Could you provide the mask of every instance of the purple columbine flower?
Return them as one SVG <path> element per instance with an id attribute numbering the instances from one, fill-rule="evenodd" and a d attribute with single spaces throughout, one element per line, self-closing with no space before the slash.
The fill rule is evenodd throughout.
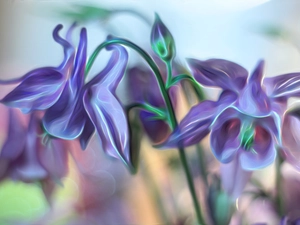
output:
<path id="1" fill-rule="evenodd" d="M 131 102 L 145 103 L 163 110 L 165 107 L 165 103 L 156 80 L 155 76 L 151 70 L 140 65 L 139 66 L 135 66 L 127 70 L 128 86 L 129 86 L 128 91 L 129 97 Z M 140 110 L 139 117 L 142 123 L 145 132 L 152 142 L 156 144 L 160 143 L 167 138 L 171 134 L 171 130 L 167 122 L 163 120 L 155 118 L 155 114 L 151 112 L 143 110 Z M 170 89 L 171 93 L 171 99 L 174 109 L 177 105 L 177 97 L 178 87 L 173 87 Z M 164 79 L 166 79 L 167 73 L 165 66 L 157 57 L 153 57 L 156 62 L 161 69 L 161 73 Z M 177 64 L 175 64 L 173 71 L 179 71 L 183 69 Z"/>
<path id="2" fill-rule="evenodd" d="M 60 97 L 54 105 L 47 109 L 43 118 L 43 124 L 46 132 L 53 136 L 64 139 L 68 140 L 72 140 L 78 138 L 80 142 L 82 150 L 86 148 L 90 138 L 93 134 L 95 129 L 93 125 L 84 108 L 82 99 L 83 97 L 83 88 L 84 84 L 85 74 L 87 43 L 87 37 L 86 30 L 82 28 L 80 35 L 79 45 L 77 51 L 74 61 L 74 65 L 72 73 L 65 85 Z"/>
<path id="3" fill-rule="evenodd" d="M 61 178 L 67 174 L 68 169 L 67 165 L 68 153 L 68 146 L 65 141 L 58 139 L 49 140 L 47 144 L 42 144 L 42 126 L 40 116 L 36 113 L 31 113 L 29 120 L 16 109 L 9 108 L 8 110 L 2 108 L 2 112 L 8 111 L 9 117 L 7 132 L 7 136 L 0 152 L 0 163 L 1 167 L 0 174 L 0 180 L 7 178 L 14 180 L 19 180 L 25 182 L 41 182 L 42 188 L 48 200 L 50 200 L 51 194 L 54 189 L 56 183 L 58 183 Z"/>
<path id="4" fill-rule="evenodd" d="M 247 71 L 239 65 L 229 61 L 218 59 L 214 59 L 205 61 L 201 61 L 194 59 L 189 59 L 188 63 L 196 80 L 202 85 L 218 87 L 224 89 L 218 101 L 204 101 L 193 107 L 181 122 L 178 127 L 165 143 L 165 147 L 174 147 L 180 145 L 187 146 L 195 144 L 202 140 L 208 133 L 211 133 L 210 141 L 213 154 L 222 163 L 224 168 L 221 173 L 224 187 L 233 197 L 238 197 L 248 180 L 251 171 L 265 167 L 273 163 L 277 153 L 276 146 L 281 146 L 281 129 L 285 111 L 287 98 L 299 95 L 299 83 L 300 73 L 296 73 L 269 78 L 266 78 L 262 84 L 264 62 L 260 61 L 252 74 L 248 77 Z M 285 135 L 291 134 L 288 129 Z"/>
<path id="5" fill-rule="evenodd" d="M 69 42 L 70 36 L 74 26 L 70 28 L 67 34 L 67 40 L 61 38 L 58 34 L 63 25 L 58 25 L 53 32 L 53 36 L 54 40 L 63 46 L 65 55 L 64 59 L 60 66 L 56 67 L 45 67 L 33 70 L 17 80 L 10 81 L 6 81 L 6 83 L 21 81 L 19 85 L 2 99 L 1 102 L 9 106 L 19 108 L 25 113 L 28 113 L 37 110 L 46 110 L 43 120 L 43 124 L 46 132 L 55 137 L 68 140 L 72 140 L 78 137 L 80 141 L 82 149 L 85 149 L 90 138 L 94 132 L 94 127 L 83 107 L 82 96 L 81 90 L 84 84 L 84 73 L 86 62 L 87 37 L 85 28 L 81 29 L 79 44 L 76 50 Z"/>
<path id="6" fill-rule="evenodd" d="M 53 105 L 60 97 L 67 81 L 69 78 L 73 70 L 73 63 L 75 54 L 75 50 L 68 41 L 62 38 L 58 35 L 58 31 L 62 29 L 62 25 L 58 25 L 53 32 L 53 37 L 56 42 L 63 46 L 64 50 L 64 59 L 62 63 L 57 67 L 44 67 L 32 70 L 26 74 L 22 77 L 17 79 L 5 81 L 1 81 L 1 83 L 16 83 L 20 82 L 20 84 L 4 97 L 1 102 L 11 107 L 19 108 L 25 113 L 29 113 L 36 110 L 43 110 L 47 109 Z M 73 26 L 69 30 L 67 36 L 70 36 Z"/>
<path id="7" fill-rule="evenodd" d="M 293 220 L 292 220 L 287 217 L 285 217 L 281 220 L 280 225 L 300 225 L 300 218 Z"/>
<path id="8" fill-rule="evenodd" d="M 111 156 L 122 159 L 127 166 L 131 167 L 131 155 L 129 143 L 129 131 L 127 117 L 123 107 L 117 97 L 115 91 L 123 76 L 128 62 L 128 54 L 125 48 L 119 45 L 112 45 L 106 48 L 113 51 L 112 55 L 106 67 L 89 82 L 85 86 L 83 92 L 83 103 L 85 109 L 96 129 L 101 141 L 102 149 Z"/>

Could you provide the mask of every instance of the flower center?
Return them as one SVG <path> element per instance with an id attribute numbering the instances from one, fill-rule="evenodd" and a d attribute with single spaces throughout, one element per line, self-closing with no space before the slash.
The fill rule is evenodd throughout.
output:
<path id="1" fill-rule="evenodd" d="M 252 148 L 254 141 L 255 133 L 255 129 L 252 124 L 249 126 L 243 127 L 241 133 L 241 144 L 243 148 L 247 151 L 248 151 Z"/>

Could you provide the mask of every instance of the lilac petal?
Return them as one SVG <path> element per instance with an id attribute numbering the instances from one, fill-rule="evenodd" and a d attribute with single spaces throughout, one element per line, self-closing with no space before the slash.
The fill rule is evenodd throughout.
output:
<path id="1" fill-rule="evenodd" d="M 231 92 L 224 91 L 221 95 L 218 102 L 208 101 L 204 101 L 197 105 L 191 108 L 191 109 L 188 113 L 183 119 L 180 123 L 178 127 L 171 135 L 160 147 L 170 147 L 168 148 L 177 147 L 180 145 L 187 146 L 193 145 L 200 142 L 209 132 L 212 124 L 218 114 L 227 107 L 229 107 L 236 99 L 236 95 Z"/>
<path id="2" fill-rule="evenodd" d="M 267 130 L 262 127 L 258 125 L 256 125 L 255 132 L 255 136 L 253 146 L 251 149 L 247 150 L 241 150 L 240 155 L 240 163 L 241 165 L 244 170 L 250 170 L 250 171 L 259 169 L 264 168 L 268 166 L 273 163 L 276 157 L 276 149 L 271 135 Z"/>
<path id="3" fill-rule="evenodd" d="M 64 49 L 64 59 L 60 66 L 57 68 L 61 70 L 67 67 L 68 68 L 73 61 L 74 55 L 74 49 L 72 45 L 66 40 L 60 37 L 58 33 L 58 32 L 64 27 L 60 24 L 56 26 L 53 32 L 53 39 L 58 43 L 62 45 Z M 74 28 L 74 26 L 71 26 L 67 33 L 67 37 L 70 36 L 71 33 Z"/>
<path id="4" fill-rule="evenodd" d="M 288 73 L 290 74 L 285 74 L 273 77 L 265 78 L 263 82 L 266 88 L 266 91 L 268 95 L 274 98 L 285 97 L 299 97 L 300 95 L 300 73 Z"/>
<path id="5" fill-rule="evenodd" d="M 83 131 L 82 132 L 79 138 L 80 143 L 82 151 L 83 150 L 85 150 L 91 138 L 95 131 L 95 129 L 94 125 L 86 113 L 85 111 L 86 116 L 86 120 Z"/>
<path id="6" fill-rule="evenodd" d="M 18 113 L 16 109 L 11 109 L 10 107 L 9 112 L 9 117 L 8 132 L 6 140 L 0 152 L 0 158 L 4 158 L 6 159 L 13 160 L 17 158 L 22 152 L 24 149 L 26 138 L 25 140 L 27 130 L 23 126 L 20 120 L 20 115 L 17 115 Z"/>
<path id="7" fill-rule="evenodd" d="M 151 71 L 151 70 L 142 69 L 139 67 L 133 67 L 127 71 L 128 83 L 128 85 L 133 87 L 135 88 L 129 88 L 128 92 L 130 96 L 134 102 L 146 102 L 152 105 L 157 107 L 161 107 L 165 105 L 164 101 L 162 97 L 161 93 L 154 75 Z"/>
<path id="8" fill-rule="evenodd" d="M 240 147 L 240 133 L 241 121 L 237 117 L 237 112 L 234 108 L 230 108 L 222 112 L 217 119 L 214 124 L 211 133 L 211 138 L 210 140 L 212 151 L 215 156 L 220 162 L 225 163 L 232 161 L 237 152 Z"/>
<path id="9" fill-rule="evenodd" d="M 64 49 L 64 59 L 62 63 L 57 68 L 53 67 L 45 67 L 34 70 L 24 75 L 24 76 L 8 80 L 0 80 L 0 84 L 16 84 L 21 82 L 21 83 L 32 76 L 36 76 L 38 72 L 43 73 L 49 74 L 54 73 L 54 74 L 58 73 L 65 74 L 63 73 L 68 73 L 69 68 L 73 62 L 74 56 L 74 49 L 72 45 L 67 41 L 59 36 L 58 32 L 64 27 L 60 24 L 61 25 L 57 25 L 53 32 L 53 37 L 56 42 L 60 44 L 61 44 Z M 74 27 L 73 26 L 69 29 L 68 33 L 71 33 Z M 52 72 L 46 72 L 46 70 L 50 70 Z M 25 92 L 23 93 L 26 93 L 26 89 Z"/>
<path id="10" fill-rule="evenodd" d="M 84 105 L 87 112 L 92 121 L 95 126 L 98 133 L 100 137 L 103 150 L 113 157 L 121 158 L 129 167 L 131 163 L 129 147 L 129 130 L 125 113 L 122 107 L 119 102 L 113 94 L 107 89 L 101 85 L 94 85 L 85 93 L 84 98 Z"/>
<path id="11" fill-rule="evenodd" d="M 68 160 L 67 144 L 65 141 L 58 139 L 52 139 L 44 146 L 40 146 L 39 154 L 39 158 L 42 166 L 47 170 L 48 176 L 54 180 L 59 180 L 64 176 L 67 174 L 68 169 L 68 165 L 67 158 Z"/>
<path id="12" fill-rule="evenodd" d="M 27 74 L 22 82 L 13 90 L 2 99 L 1 102 L 9 106 L 19 108 L 25 113 L 28 113 L 34 110 L 44 110 L 52 106 L 58 99 L 63 89 L 65 83 L 63 74 L 62 74 L 54 68 L 47 67 L 38 69 L 32 71 Z"/>
<path id="13" fill-rule="evenodd" d="M 14 168 L 11 175 L 13 179 L 21 180 L 26 182 L 30 182 L 43 179 L 47 176 L 47 171 L 42 165 L 40 161 L 38 156 L 40 149 L 40 141 L 37 137 L 37 127 L 39 126 L 38 119 L 35 114 L 32 114 L 30 120 L 28 129 L 26 145 L 22 155 L 18 159 L 15 163 Z"/>
<path id="14" fill-rule="evenodd" d="M 160 143 L 161 141 L 165 140 L 167 135 L 169 135 L 171 131 L 169 126 L 165 121 L 161 120 L 155 120 L 151 118 L 155 115 L 154 114 L 146 111 L 141 111 L 140 114 L 140 119 L 143 125 L 144 129 L 146 133 L 150 139 L 154 144 Z"/>
<path id="15" fill-rule="evenodd" d="M 246 171 L 242 168 L 238 159 L 238 155 L 236 155 L 230 163 L 226 164 L 221 164 L 221 169 L 220 167 L 221 175 L 222 185 L 225 191 L 234 199 L 238 198 L 241 194 L 251 176 L 252 172 L 253 171 Z"/>
<path id="16" fill-rule="evenodd" d="M 264 69 L 265 64 L 264 60 L 260 60 L 257 65 L 255 69 L 251 75 L 249 79 L 250 84 L 251 83 L 255 83 L 260 86 L 260 85 L 262 81 Z"/>
<path id="17" fill-rule="evenodd" d="M 239 91 L 245 86 L 248 75 L 247 70 L 235 63 L 226 60 L 218 59 L 212 59 L 204 61 L 193 59 L 187 59 L 188 64 L 192 71 L 192 73 L 196 80 L 200 83 L 207 86 L 214 86 L 219 87 L 225 90 L 230 90 Z"/>
<path id="18" fill-rule="evenodd" d="M 246 114 L 253 116 L 262 116 L 270 113 L 271 109 L 271 105 L 270 101 L 268 97 L 264 91 L 261 86 L 261 82 L 263 75 L 264 61 L 260 61 L 251 76 L 249 80 L 249 82 L 245 89 L 243 91 L 239 99 L 239 108 Z"/>
<path id="19" fill-rule="evenodd" d="M 70 82 L 72 90 L 73 93 L 77 93 L 84 84 L 84 80 L 85 70 L 86 61 L 87 55 L 86 57 L 87 45 L 87 36 L 86 29 L 84 28 L 81 30 L 79 44 L 76 55 L 75 60 L 74 68 L 73 69 L 73 73 L 71 77 L 70 78 Z"/>
<path id="20" fill-rule="evenodd" d="M 278 143 L 281 145 L 282 140 L 281 133 L 281 121 L 282 123 L 280 116 L 276 113 L 271 113 L 269 116 L 261 118 L 257 118 L 256 121 L 257 121 L 256 123 L 261 126 L 267 131 L 271 134 L 272 138 L 275 137 Z"/>
<path id="21" fill-rule="evenodd" d="M 72 140 L 78 137 L 82 132 L 84 128 L 86 118 L 87 118 L 84 108 L 81 95 L 78 97 L 73 95 L 72 89 L 70 83 L 68 82 L 64 89 L 64 90 L 58 101 L 51 107 L 47 110 L 43 118 L 43 124 L 46 131 L 53 136 L 64 139 L 68 140 Z"/>
<path id="22" fill-rule="evenodd" d="M 180 145 L 187 146 L 193 145 L 200 142 L 209 132 L 210 130 L 209 128 L 214 118 L 214 114 L 217 106 L 216 102 L 210 101 L 204 101 L 197 105 L 191 108 L 191 109 L 188 113 L 183 119 L 180 123 L 178 127 L 171 135 L 162 145 L 162 147 L 170 148 L 177 147 Z"/>
<path id="23" fill-rule="evenodd" d="M 109 50 L 113 50 L 112 56 L 111 57 L 106 67 L 87 84 L 89 86 L 94 85 L 92 84 L 97 84 L 102 86 L 105 87 L 112 92 L 114 92 L 122 78 L 124 74 L 125 70 L 128 60 L 128 54 L 125 48 L 119 45 L 112 45 L 107 48 Z"/>
<path id="24" fill-rule="evenodd" d="M 283 152 L 284 156 L 286 160 L 298 170 L 300 171 L 300 135 L 299 137 L 300 131 L 300 122 L 299 118 L 300 117 L 295 114 L 298 111 L 294 112 L 290 112 L 286 113 L 284 119 L 282 127 L 282 132 Z"/>

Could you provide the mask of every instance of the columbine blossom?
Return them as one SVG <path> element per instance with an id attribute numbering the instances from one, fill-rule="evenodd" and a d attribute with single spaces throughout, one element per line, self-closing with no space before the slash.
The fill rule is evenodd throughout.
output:
<path id="1" fill-rule="evenodd" d="M 14 180 L 19 180 L 25 182 L 41 182 L 43 190 L 48 200 L 57 182 L 64 176 L 65 176 L 68 170 L 67 162 L 68 150 L 68 146 L 65 141 L 58 139 L 49 140 L 47 144 L 42 144 L 42 126 L 40 116 L 36 113 L 32 113 L 29 119 L 25 116 L 21 114 L 15 109 L 2 109 L 5 107 L 1 107 L 3 114 L 6 110 L 9 114 L 9 117 L 7 129 L 7 136 L 0 152 L 0 161 L 1 169 L 0 180 L 7 178 Z"/>
<path id="2" fill-rule="evenodd" d="M 67 41 L 57 34 L 63 25 L 58 25 L 53 32 L 53 36 L 54 40 L 63 46 L 65 55 L 63 61 L 59 67 L 45 67 L 33 70 L 17 80 L 9 81 L 5 81 L 2 83 L 16 82 L 20 81 L 21 83 L 0 101 L 9 106 L 19 108 L 25 113 L 27 113 L 38 110 L 47 110 L 43 119 L 43 124 L 46 131 L 53 136 L 64 139 L 71 140 L 79 137 L 82 148 L 85 149 L 89 139 L 94 132 L 94 128 L 89 118 L 83 109 L 82 101 L 78 101 L 79 94 L 84 82 L 84 73 L 86 61 L 86 44 L 87 46 L 86 28 L 81 29 L 79 45 L 77 51 L 69 42 L 74 25 L 70 28 L 67 34 Z"/>
<path id="3" fill-rule="evenodd" d="M 85 149 L 89 141 L 96 129 L 100 137 L 103 149 L 110 155 L 122 159 L 126 164 L 130 164 L 129 137 L 129 132 L 126 115 L 122 106 L 115 94 L 116 89 L 124 74 L 128 59 L 128 54 L 123 46 L 115 45 L 106 48 L 113 51 L 112 55 L 106 67 L 90 81 L 85 84 L 85 78 L 87 39 L 86 28 L 81 29 L 79 44 L 77 50 L 67 41 L 58 36 L 58 31 L 63 27 L 59 24 L 55 29 L 53 33 L 54 40 L 62 45 L 65 51 L 65 58 L 62 64 L 58 68 L 50 67 L 46 67 L 34 70 L 19 79 L 11 81 L 2 81 L 2 83 L 11 83 L 19 81 L 22 82 L 18 86 L 4 97 L 1 102 L 9 106 L 19 108 L 24 112 L 27 113 L 37 110 L 45 110 L 45 114 L 43 118 L 43 125 L 46 132 L 55 137 L 67 140 L 79 139 L 82 149 Z M 66 36 L 68 40 L 72 29 L 72 27 Z"/>
<path id="4" fill-rule="evenodd" d="M 84 107 L 95 127 L 101 141 L 102 149 L 111 156 L 122 159 L 127 165 L 130 165 L 131 159 L 129 141 L 129 129 L 126 114 L 122 106 L 115 93 L 116 89 L 124 74 L 128 59 L 128 54 L 125 48 L 119 45 L 113 45 L 108 47 L 108 49 L 113 51 L 112 55 L 106 67 L 89 82 L 85 85 L 83 93 L 83 101 Z"/>
<path id="5" fill-rule="evenodd" d="M 173 147 L 180 145 L 189 146 L 197 143 L 210 132 L 211 134 L 210 141 L 213 154 L 223 165 L 222 174 L 223 186 L 233 197 L 237 197 L 245 185 L 250 176 L 251 171 L 265 167 L 273 163 L 277 153 L 275 148 L 281 145 L 281 129 L 287 104 L 286 103 L 288 97 L 299 95 L 299 73 L 278 76 L 273 78 L 266 78 L 262 84 L 264 61 L 259 62 L 257 67 L 249 78 L 247 71 L 242 67 L 234 63 L 224 60 L 216 59 L 204 61 L 189 59 L 188 63 L 196 80 L 202 85 L 220 87 L 223 91 L 218 101 L 204 101 L 193 107 L 179 125 L 177 129 L 169 138 L 166 142 L 164 146 Z M 290 131 L 286 128 L 284 136 L 291 135 Z M 289 150 L 285 150 L 287 155 L 291 155 Z"/>
<path id="6" fill-rule="evenodd" d="M 165 103 L 157 83 L 155 76 L 151 70 L 144 67 L 140 65 L 141 66 L 135 66 L 127 70 L 128 84 L 129 87 L 131 86 L 135 88 L 129 88 L 128 90 L 129 97 L 132 102 L 137 102 L 143 104 L 145 103 L 158 108 L 161 109 L 165 108 Z M 139 117 L 142 123 L 145 132 L 150 139 L 154 143 L 159 143 L 164 140 L 169 135 L 171 131 L 169 126 L 167 122 L 163 120 L 154 117 L 158 116 L 151 112 L 144 110 L 140 110 Z M 177 99 L 178 87 L 173 87 L 170 89 L 171 93 L 171 99 L 174 109 L 177 105 Z M 157 57 L 153 57 L 156 61 L 157 65 L 161 68 L 161 73 L 164 79 L 166 79 L 167 73 L 165 66 Z M 174 64 L 174 68 L 173 68 L 176 72 L 182 70 L 179 64 Z"/>
<path id="7" fill-rule="evenodd" d="M 47 109 L 53 105 L 60 97 L 67 81 L 73 68 L 73 62 L 75 54 L 75 49 L 71 46 L 69 42 L 59 36 L 58 33 L 62 28 L 62 25 L 58 25 L 53 32 L 53 37 L 56 42 L 63 46 L 64 50 L 64 59 L 62 63 L 57 67 L 44 67 L 32 70 L 26 74 L 22 77 L 14 80 L 6 81 L 1 82 L 4 83 L 16 83 L 21 82 L 18 86 L 4 97 L 1 102 L 11 107 L 20 108 L 24 113 L 28 113 L 37 110 L 43 110 Z M 69 37 L 73 28 L 72 26 L 68 32 L 67 37 Z"/>

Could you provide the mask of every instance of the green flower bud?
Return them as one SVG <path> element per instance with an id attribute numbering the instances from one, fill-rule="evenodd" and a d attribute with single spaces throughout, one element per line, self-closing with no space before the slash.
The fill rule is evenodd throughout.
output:
<path id="1" fill-rule="evenodd" d="M 161 20 L 157 13 L 156 15 L 155 22 L 152 28 L 151 35 L 151 42 L 152 48 L 154 51 L 161 59 L 165 61 L 169 61 L 173 59 L 175 55 L 175 43 L 172 35 L 170 32 Z"/>

